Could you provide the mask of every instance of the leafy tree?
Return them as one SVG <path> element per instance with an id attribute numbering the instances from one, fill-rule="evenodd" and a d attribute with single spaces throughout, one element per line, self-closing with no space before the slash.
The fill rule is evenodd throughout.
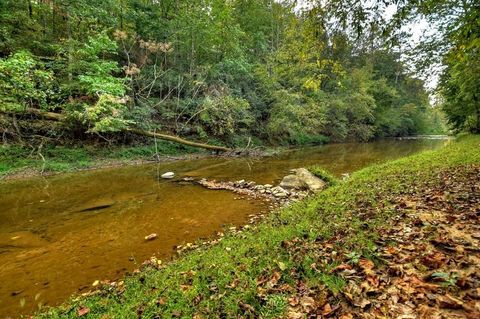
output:
<path id="1" fill-rule="evenodd" d="M 53 73 L 45 69 L 44 65 L 37 60 L 32 54 L 27 51 L 20 51 L 6 58 L 0 60 L 0 110 L 7 111 L 22 111 L 29 107 L 47 109 L 49 106 L 49 96 L 52 92 Z"/>

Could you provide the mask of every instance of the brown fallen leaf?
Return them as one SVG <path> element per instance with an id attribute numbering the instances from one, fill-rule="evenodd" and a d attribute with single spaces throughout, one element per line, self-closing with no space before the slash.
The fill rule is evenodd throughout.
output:
<path id="1" fill-rule="evenodd" d="M 328 303 L 323 306 L 321 314 L 323 315 L 321 316 L 326 316 L 326 317 L 332 314 L 337 311 L 340 307 L 339 306 L 335 306 L 333 307 Z"/>
<path id="2" fill-rule="evenodd" d="M 334 268 L 330 271 L 332 273 L 345 270 L 352 270 L 352 266 L 348 264 L 342 264 Z"/>
<path id="3" fill-rule="evenodd" d="M 302 296 L 300 299 L 300 303 L 302 307 L 305 311 L 309 311 L 315 308 L 315 300 L 312 298 L 308 296 Z"/>
<path id="4" fill-rule="evenodd" d="M 241 302 L 239 302 L 239 307 L 246 312 L 253 314 L 255 313 L 255 309 L 251 305 Z"/>
<path id="5" fill-rule="evenodd" d="M 368 300 L 364 298 L 355 299 L 353 302 L 354 305 L 363 309 L 367 306 L 371 304 L 372 303 Z"/>
<path id="6" fill-rule="evenodd" d="M 455 309 L 462 309 L 464 302 L 448 294 L 447 294 L 443 296 L 439 296 L 437 300 L 440 308 Z"/>
<path id="7" fill-rule="evenodd" d="M 303 313 L 291 310 L 290 310 L 287 315 L 287 318 L 290 319 L 302 319 L 306 316 Z"/>
<path id="8" fill-rule="evenodd" d="M 288 300 L 289 305 L 293 307 L 297 306 L 299 304 L 299 300 L 298 297 L 294 296 L 292 298 L 291 296 Z"/>
<path id="9" fill-rule="evenodd" d="M 361 258 L 358 263 L 366 275 L 370 275 L 374 274 L 373 270 L 372 270 L 374 267 L 374 263 L 371 261 L 367 259 Z"/>
<path id="10" fill-rule="evenodd" d="M 269 288 L 273 288 L 278 282 L 281 277 L 281 276 L 280 272 L 276 271 L 274 273 L 268 282 L 267 285 Z"/>
<path id="11" fill-rule="evenodd" d="M 78 313 L 77 313 L 79 317 L 87 315 L 90 311 L 90 308 L 86 307 L 80 307 L 82 308 L 78 309 Z"/>
<path id="12" fill-rule="evenodd" d="M 445 262 L 445 255 L 439 252 L 434 252 L 422 258 L 422 262 L 423 264 L 431 269 L 436 269 L 441 267 Z"/>

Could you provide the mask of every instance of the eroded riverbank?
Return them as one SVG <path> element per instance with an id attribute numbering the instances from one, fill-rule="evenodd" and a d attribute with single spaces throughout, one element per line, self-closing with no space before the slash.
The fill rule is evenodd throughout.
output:
<path id="1" fill-rule="evenodd" d="M 158 178 L 164 171 L 175 171 L 179 177 L 207 178 L 221 180 L 245 179 L 261 183 L 276 183 L 288 173 L 289 169 L 317 164 L 338 175 L 354 171 L 369 164 L 412 154 L 419 151 L 441 147 L 446 141 L 386 141 L 366 144 L 336 144 L 288 152 L 272 157 L 259 159 L 237 158 L 232 159 L 211 158 L 143 166 L 117 168 L 17 181 L 10 181 L 1 183 L 0 216 L 1 263 L 0 274 L 0 316 L 15 316 L 21 313 L 31 313 L 39 303 L 56 305 L 72 293 L 90 288 L 93 281 L 107 278 L 115 279 L 136 268 L 144 260 L 155 254 L 162 259 L 167 259 L 174 253 L 173 246 L 185 244 L 201 237 L 207 237 L 222 229 L 222 225 L 240 225 L 248 220 L 248 216 L 268 209 L 268 205 L 254 200 L 236 200 L 237 195 L 224 191 L 210 191 L 194 185 L 182 185 L 172 181 L 165 181 Z M 104 209 L 80 212 L 85 208 L 96 205 L 109 207 Z M 157 233 L 159 237 L 152 241 L 145 241 L 145 236 L 151 233 Z"/>

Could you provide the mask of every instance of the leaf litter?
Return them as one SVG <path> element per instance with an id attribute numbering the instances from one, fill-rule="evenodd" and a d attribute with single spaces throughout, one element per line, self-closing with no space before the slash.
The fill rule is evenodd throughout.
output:
<path id="1" fill-rule="evenodd" d="M 291 269 L 291 275 L 297 283 L 281 286 L 281 273 L 275 270 L 269 279 L 265 277 L 257 281 L 259 297 L 263 298 L 266 294 L 280 291 L 288 296 L 287 318 L 335 318 L 348 319 L 352 318 L 445 319 L 465 318 L 470 319 L 480 319 L 480 166 L 464 166 L 441 173 L 438 181 L 421 188 L 388 198 L 396 215 L 377 229 L 379 235 L 376 244 L 375 254 L 368 258 L 357 253 L 343 250 L 345 238 L 354 234 L 339 234 L 327 240 L 311 240 L 300 238 L 282 242 L 282 246 L 296 266 L 307 255 L 316 260 L 309 267 L 319 275 L 327 273 L 344 282 L 342 289 L 335 291 L 323 285 L 310 285 L 304 275 L 305 270 L 298 266 Z M 368 217 L 375 213 L 365 204 L 361 209 Z"/>

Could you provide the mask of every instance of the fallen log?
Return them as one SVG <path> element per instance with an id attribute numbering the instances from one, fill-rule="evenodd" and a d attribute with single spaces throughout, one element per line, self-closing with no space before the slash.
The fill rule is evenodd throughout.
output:
<path id="1" fill-rule="evenodd" d="M 157 138 L 174 142 L 190 146 L 212 150 L 217 151 L 226 152 L 233 151 L 229 148 L 201 143 L 194 142 L 175 136 L 164 134 L 152 132 L 134 128 L 128 128 L 126 131 L 139 135 Z"/>
<path id="2" fill-rule="evenodd" d="M 125 131 L 139 135 L 144 136 L 156 138 L 173 142 L 194 147 L 221 152 L 231 152 L 232 149 L 225 147 L 190 141 L 176 136 L 165 134 L 147 131 L 136 128 L 126 128 Z M 45 119 L 55 121 L 62 121 L 66 119 L 65 115 L 57 113 L 44 111 L 38 109 L 32 108 L 28 108 L 24 111 L 27 113 L 32 114 Z"/>

